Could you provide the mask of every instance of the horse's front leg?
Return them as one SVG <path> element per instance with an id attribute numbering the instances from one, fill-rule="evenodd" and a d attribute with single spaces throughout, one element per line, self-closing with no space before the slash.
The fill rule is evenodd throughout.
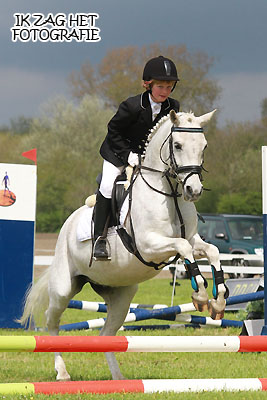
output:
<path id="1" fill-rule="evenodd" d="M 194 291 L 192 294 L 192 301 L 197 310 L 201 312 L 208 309 L 209 299 L 206 291 L 207 285 L 207 281 L 202 275 L 194 258 L 192 246 L 186 239 L 164 237 L 154 234 L 147 235 L 142 246 L 142 256 L 147 261 L 159 262 L 168 259 L 178 253 L 181 259 L 183 259 L 185 267 L 189 275 L 191 281 L 191 285 Z M 158 259 L 155 259 L 155 255 L 157 255 Z M 141 249 L 140 245 L 139 249 Z"/>
<path id="2" fill-rule="evenodd" d="M 225 309 L 226 303 L 225 299 L 229 296 L 229 291 L 227 287 L 224 282 L 224 276 L 223 271 L 221 267 L 218 248 L 217 247 L 202 240 L 200 236 L 197 233 L 190 242 L 192 245 L 194 253 L 194 257 L 198 259 L 201 258 L 206 257 L 211 265 L 213 280 L 213 291 L 212 289 L 213 298 L 209 304 L 209 310 L 210 314 L 213 319 L 219 319 L 223 318 Z"/>

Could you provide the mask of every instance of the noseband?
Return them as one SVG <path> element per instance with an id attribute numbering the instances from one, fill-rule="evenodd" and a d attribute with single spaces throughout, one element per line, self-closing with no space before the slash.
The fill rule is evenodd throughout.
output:
<path id="1" fill-rule="evenodd" d="M 189 173 L 182 182 L 181 180 L 182 185 L 184 186 L 187 180 L 193 175 L 197 174 L 202 182 L 202 176 L 201 174 L 203 167 L 202 165 L 197 165 L 179 166 L 176 161 L 173 150 L 173 135 L 172 137 L 173 132 L 180 132 L 199 133 L 203 133 L 203 128 L 188 128 L 178 127 L 172 126 L 170 134 L 167 137 L 162 144 L 160 151 L 160 157 L 162 162 L 166 165 L 168 165 L 166 161 L 163 160 L 162 155 L 162 149 L 165 143 L 169 140 L 169 153 L 170 167 L 168 171 L 169 176 L 173 178 L 177 179 L 178 175 L 182 173 Z"/>

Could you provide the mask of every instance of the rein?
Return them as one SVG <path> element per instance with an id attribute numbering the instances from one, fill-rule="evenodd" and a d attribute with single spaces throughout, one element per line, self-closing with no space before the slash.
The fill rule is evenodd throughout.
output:
<path id="1" fill-rule="evenodd" d="M 132 195 L 132 191 L 133 185 L 140 171 L 140 168 L 137 174 L 132 175 L 130 184 L 123 197 L 123 201 L 129 194 L 129 210 L 130 232 L 130 236 L 124 227 L 120 225 L 119 218 L 120 218 L 119 214 L 121 210 L 117 210 L 116 214 L 117 224 L 117 232 L 121 239 L 124 245 L 128 251 L 136 256 L 141 262 L 147 266 L 152 267 L 156 270 L 158 270 L 175 262 L 180 258 L 180 254 L 176 254 L 176 255 L 172 260 L 167 262 L 163 261 L 159 263 L 154 263 L 153 261 L 149 262 L 145 261 L 138 250 L 136 245 L 135 236 L 131 215 Z M 122 200 L 121 205 L 124 204 Z M 160 172 L 162 171 L 154 170 Z M 139 162 L 140 164 L 140 157 Z"/>
<path id="2" fill-rule="evenodd" d="M 163 160 L 162 155 L 162 148 L 169 139 L 169 153 L 170 167 L 162 171 L 141 165 L 141 156 L 139 156 L 139 163 L 136 167 L 140 175 L 149 188 L 159 193 L 168 197 L 172 197 L 174 201 L 176 211 L 179 218 L 181 229 L 181 234 L 182 238 L 185 238 L 185 226 L 181 212 L 178 203 L 177 198 L 182 196 L 178 192 L 178 183 L 176 183 L 175 189 L 172 183 L 170 178 L 177 178 L 178 174 L 183 173 L 189 173 L 181 183 L 183 187 L 188 179 L 195 174 L 199 175 L 200 180 L 202 181 L 202 170 L 204 169 L 202 165 L 178 166 L 173 151 L 173 132 L 203 133 L 203 128 L 188 128 L 178 127 L 172 126 L 170 134 L 167 137 L 162 144 L 160 150 L 160 158 L 163 163 L 168 166 L 167 162 Z M 149 183 L 144 177 L 141 170 L 147 170 L 153 172 L 161 173 L 167 180 L 171 190 L 171 193 L 167 193 L 159 190 L 151 185 Z"/>
<path id="3" fill-rule="evenodd" d="M 172 197 L 174 201 L 175 209 L 179 218 L 181 231 L 181 237 L 185 239 L 185 226 L 178 202 L 177 198 L 182 196 L 178 192 L 178 187 L 179 183 L 177 182 L 175 186 L 172 183 L 170 178 L 177 178 L 178 174 L 188 172 L 188 174 L 182 182 L 183 188 L 188 178 L 195 174 L 199 175 L 201 181 L 202 181 L 202 177 L 201 173 L 203 169 L 203 165 L 178 166 L 173 151 L 173 141 L 172 132 L 196 132 L 203 133 L 203 128 L 182 128 L 173 126 L 170 133 L 161 145 L 160 152 L 160 158 L 163 163 L 169 167 L 163 171 L 141 165 L 141 155 L 139 155 L 139 163 L 135 168 L 136 173 L 132 175 L 130 184 L 125 194 L 125 198 L 129 193 L 129 205 L 130 225 L 131 235 L 129 235 L 123 227 L 119 223 L 119 214 L 117 214 L 117 231 L 126 248 L 140 260 L 144 264 L 158 270 L 160 266 L 166 266 L 175 262 L 181 257 L 178 253 L 170 262 L 162 262 L 157 264 L 153 262 L 146 262 L 142 257 L 137 248 L 136 244 L 134 231 L 131 217 L 132 189 L 134 182 L 139 174 L 143 180 L 150 189 L 158 193 L 168 197 Z M 151 185 L 144 177 L 142 173 L 142 170 L 154 172 L 162 174 L 162 178 L 165 177 L 170 187 L 170 193 L 163 192 Z M 162 159 L 162 149 L 167 140 L 169 140 L 169 150 L 170 154 L 168 159 L 170 160 L 170 168 L 167 162 Z"/>

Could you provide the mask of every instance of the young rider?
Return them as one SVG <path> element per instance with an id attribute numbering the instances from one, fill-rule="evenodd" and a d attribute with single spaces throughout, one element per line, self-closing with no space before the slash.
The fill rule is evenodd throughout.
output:
<path id="1" fill-rule="evenodd" d="M 143 153 L 146 140 L 150 130 L 162 117 L 166 115 L 173 109 L 177 112 L 179 111 L 179 101 L 168 97 L 179 80 L 174 62 L 169 59 L 161 56 L 150 59 L 146 64 L 143 73 L 143 85 L 146 91 L 138 95 L 129 98 L 121 103 L 117 112 L 108 124 L 108 133 L 100 149 L 100 153 L 104 160 L 103 165 L 102 178 L 97 197 L 95 209 L 94 234 L 94 258 L 103 260 L 108 258 L 108 252 L 106 246 L 106 239 L 102 236 L 104 232 L 106 224 L 111 208 L 111 195 L 114 182 L 117 176 L 121 174 L 123 168 L 130 164 L 133 167 L 138 164 L 138 155 Z"/>

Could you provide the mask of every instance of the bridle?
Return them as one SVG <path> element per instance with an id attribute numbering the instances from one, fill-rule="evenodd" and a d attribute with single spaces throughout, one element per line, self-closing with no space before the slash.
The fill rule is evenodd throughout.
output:
<path id="1" fill-rule="evenodd" d="M 178 191 L 178 187 L 180 183 L 184 187 L 187 180 L 193 175 L 197 174 L 202 182 L 203 181 L 202 174 L 202 170 L 206 170 L 203 167 L 203 162 L 201 165 L 197 165 L 179 166 L 175 158 L 173 150 L 173 132 L 203 133 L 203 128 L 188 128 L 172 126 L 170 134 L 166 138 L 163 142 L 160 148 L 160 158 L 163 163 L 168 167 L 163 171 L 141 165 L 141 155 L 139 158 L 139 165 L 136 166 L 137 173 L 134 178 L 139 174 L 143 180 L 152 190 L 157 192 L 168 197 L 172 197 L 174 201 L 175 208 L 180 221 L 181 229 L 181 234 L 182 238 L 185 238 L 185 227 L 182 215 L 179 207 L 177 198 L 182 196 Z M 170 193 L 164 192 L 152 186 L 144 177 L 142 170 L 147 170 L 153 172 L 161 173 L 162 177 L 166 178 L 170 188 Z M 162 154 L 162 150 L 167 141 L 169 141 L 169 156 L 167 160 L 163 160 Z M 178 179 L 178 175 L 182 173 L 188 173 L 183 180 Z M 175 187 L 172 182 L 171 178 L 176 180 Z M 169 163 L 167 162 L 169 159 Z"/>
<path id="2" fill-rule="evenodd" d="M 125 194 L 125 196 L 129 194 L 129 203 L 130 227 L 131 235 L 129 235 L 124 228 L 119 225 L 119 213 L 117 213 L 117 220 L 118 222 L 117 231 L 127 249 L 132 253 L 143 263 L 158 270 L 160 266 L 166 266 L 177 261 L 181 257 L 178 253 L 171 261 L 156 263 L 152 262 L 147 262 L 143 259 L 136 246 L 135 237 L 131 216 L 132 190 L 133 185 L 139 174 L 146 184 L 146 185 L 154 191 L 168 197 L 172 197 L 174 202 L 175 208 L 180 221 L 181 237 L 185 239 L 185 226 L 181 212 L 178 203 L 178 197 L 182 197 L 178 192 L 178 187 L 179 183 L 184 186 L 187 180 L 193 175 L 197 174 L 202 182 L 202 170 L 204 170 L 203 165 L 197 165 L 179 166 L 175 158 L 173 150 L 173 132 L 188 132 L 203 133 L 203 128 L 185 128 L 172 126 L 170 134 L 167 137 L 162 144 L 160 150 L 160 158 L 163 163 L 169 167 L 162 171 L 149 167 L 143 166 L 141 162 L 141 155 L 139 155 L 139 163 L 135 168 L 135 172 L 132 176 L 130 185 Z M 144 170 L 160 173 L 166 178 L 170 188 L 170 193 L 164 192 L 152 186 L 145 178 L 142 172 Z M 168 140 L 169 142 L 169 158 L 165 161 L 162 157 L 162 151 L 163 147 Z M 178 179 L 178 175 L 182 173 L 188 173 L 183 180 Z M 174 178 L 176 181 L 175 187 L 170 178 Z M 167 162 L 169 159 L 169 165 Z"/>
<path id="3" fill-rule="evenodd" d="M 203 128 L 188 128 L 172 126 L 170 134 L 166 138 L 163 142 L 160 148 L 160 160 L 169 168 L 165 168 L 163 171 L 141 165 L 141 156 L 139 156 L 139 163 L 136 167 L 137 173 L 139 173 L 146 184 L 153 190 L 166 196 L 171 197 L 177 197 L 175 198 L 182 196 L 178 192 L 178 184 L 182 184 L 183 188 L 188 179 L 193 175 L 198 175 L 200 180 L 203 181 L 202 174 L 202 170 L 206 171 L 203 166 L 203 161 L 201 165 L 178 166 L 173 150 L 173 132 L 181 132 L 200 133 L 204 133 Z M 171 188 L 171 193 L 167 193 L 159 190 L 151 185 L 144 177 L 141 170 L 147 170 L 153 172 L 161 173 L 162 177 L 166 177 Z M 167 141 L 169 141 L 168 145 L 169 147 L 169 156 L 166 161 L 162 158 L 162 150 Z M 182 173 L 188 173 L 184 179 L 179 179 L 178 175 Z M 170 178 L 176 179 L 176 187 L 174 190 Z"/>
<path id="4" fill-rule="evenodd" d="M 173 178 L 178 180 L 184 186 L 187 180 L 193 175 L 197 174 L 202 182 L 202 175 L 203 165 L 197 165 L 179 166 L 175 158 L 173 148 L 173 132 L 180 132 L 199 133 L 203 133 L 203 128 L 188 128 L 172 126 L 170 134 L 167 137 L 162 144 L 160 150 L 160 158 L 163 163 L 168 166 L 168 175 Z M 169 156 L 167 160 L 163 160 L 162 155 L 162 151 L 163 147 L 168 140 L 169 142 Z M 189 173 L 183 180 L 177 179 L 180 173 Z M 170 160 L 170 166 L 166 161 Z"/>

